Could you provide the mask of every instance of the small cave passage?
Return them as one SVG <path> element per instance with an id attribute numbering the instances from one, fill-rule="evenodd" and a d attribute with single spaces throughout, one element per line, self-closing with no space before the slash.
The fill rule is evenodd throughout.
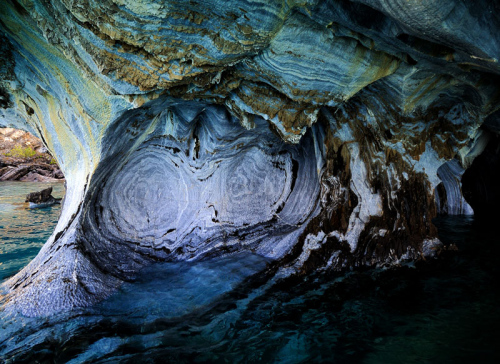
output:
<path id="1" fill-rule="evenodd" d="M 64 181 L 64 175 L 57 163 L 41 140 L 28 132 L 12 128 L 0 128 L 0 181 L 48 182 Z"/>

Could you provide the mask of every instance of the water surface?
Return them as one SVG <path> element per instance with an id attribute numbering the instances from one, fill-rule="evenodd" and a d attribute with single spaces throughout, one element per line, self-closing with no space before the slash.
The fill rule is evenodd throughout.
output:
<path id="1" fill-rule="evenodd" d="M 28 203 L 24 202 L 27 194 L 53 186 L 52 195 L 56 198 L 62 198 L 64 194 L 64 182 L 50 183 L 18 182 L 0 182 L 0 281 L 15 274 L 27 264 L 38 252 L 43 244 L 51 235 L 58 221 L 61 205 L 55 205 L 40 209 L 28 209 Z"/>
<path id="2" fill-rule="evenodd" d="M 155 264 L 143 270 L 134 282 L 127 282 L 110 298 L 92 307 L 41 318 L 28 318 L 12 313 L 0 312 L 0 357 L 9 362 L 103 363 L 172 362 L 178 363 L 209 362 L 247 363 L 252 362 L 297 363 L 499 363 L 500 324 L 498 266 L 499 242 L 493 227 L 476 225 L 471 217 L 442 217 L 435 220 L 443 242 L 452 248 L 432 261 L 403 264 L 398 267 L 363 270 L 345 273 L 317 273 L 280 281 L 273 278 L 272 262 L 253 254 L 245 253 L 198 262 L 175 262 Z M 33 256 L 40 244 L 24 238 L 46 229 L 43 236 L 49 236 L 53 228 L 42 215 L 31 215 L 31 211 L 8 207 L 14 203 L 2 194 L 3 216 L 0 221 L 20 221 L 12 216 L 33 216 L 27 225 L 2 230 L 2 239 L 12 242 L 11 257 L 19 256 L 28 262 L 28 246 Z M 10 273 L 18 269 L 22 264 L 20 259 L 10 269 Z M 11 264 L 3 257 L 4 266 Z M 33 223 L 36 216 L 41 225 Z M 55 209 L 45 212 L 57 214 Z"/>

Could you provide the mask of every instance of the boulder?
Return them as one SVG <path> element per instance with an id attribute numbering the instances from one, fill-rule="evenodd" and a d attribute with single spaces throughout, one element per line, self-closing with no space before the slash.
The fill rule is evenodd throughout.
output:
<path id="1" fill-rule="evenodd" d="M 33 192 L 26 195 L 26 200 L 24 201 L 29 203 L 30 208 L 38 208 L 50 206 L 55 204 L 60 203 L 60 199 L 56 199 L 51 195 L 52 191 L 52 186 L 45 189 L 37 192 Z"/>

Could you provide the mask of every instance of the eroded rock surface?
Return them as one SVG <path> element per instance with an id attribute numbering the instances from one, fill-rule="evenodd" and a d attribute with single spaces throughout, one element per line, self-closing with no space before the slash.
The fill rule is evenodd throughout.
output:
<path id="1" fill-rule="evenodd" d="M 67 181 L 66 197 L 57 229 L 36 258 L 26 268 L 3 285 L 6 307 L 31 315 L 41 315 L 78 306 L 86 306 L 104 298 L 143 267 L 155 261 L 187 260 L 248 250 L 275 260 L 273 273 L 279 277 L 320 269 L 340 270 L 356 266 L 392 263 L 404 259 L 416 259 L 439 244 L 432 221 L 437 212 L 472 213 L 462 196 L 461 176 L 488 144 L 484 136 L 497 133 L 499 101 L 499 9 L 495 2 L 370 0 L 244 1 L 158 1 L 8 0 L 0 5 L 1 66 L 0 71 L 0 124 L 16 126 L 36 133 L 61 165 Z"/>

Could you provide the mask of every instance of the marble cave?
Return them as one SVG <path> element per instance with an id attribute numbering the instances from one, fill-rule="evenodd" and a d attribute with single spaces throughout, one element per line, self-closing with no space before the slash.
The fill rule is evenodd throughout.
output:
<path id="1" fill-rule="evenodd" d="M 270 259 L 270 275 L 281 279 L 317 271 L 339 271 L 431 258 L 442 246 L 432 219 L 439 214 L 472 214 L 483 220 L 498 218 L 500 170 L 500 4 L 490 0 L 224 0 L 5 0 L 0 3 L 0 126 L 24 129 L 40 137 L 66 176 L 66 194 L 56 229 L 31 263 L 1 285 L 5 310 L 15 310 L 27 316 L 44 316 L 93 305 L 107 298 L 142 269 L 156 262 L 194 261 L 249 252 Z"/>

